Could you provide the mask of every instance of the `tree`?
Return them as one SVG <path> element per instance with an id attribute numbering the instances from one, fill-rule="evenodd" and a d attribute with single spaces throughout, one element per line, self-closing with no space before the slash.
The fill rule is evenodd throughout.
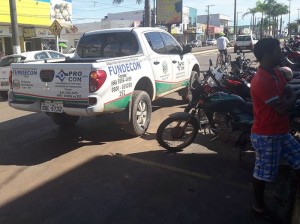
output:
<path id="1" fill-rule="evenodd" d="M 288 14 L 289 10 L 289 6 L 281 3 L 280 3 L 276 5 L 276 11 L 275 11 L 277 19 L 277 30 L 281 30 L 280 31 L 281 34 L 282 32 L 282 15 Z M 278 25 L 279 15 L 280 17 L 280 23 L 279 21 L 280 26 L 279 29 L 278 29 Z"/>
<path id="2" fill-rule="evenodd" d="M 247 12 L 242 15 L 242 19 L 243 18 L 248 15 L 251 15 L 252 31 L 255 29 L 255 15 L 258 11 L 257 8 L 248 8 Z"/>
<path id="3" fill-rule="evenodd" d="M 144 16 L 144 26 L 146 26 L 150 27 L 151 25 L 151 15 L 150 4 L 150 0 L 145 0 L 144 13 L 145 11 Z M 120 4 L 125 0 L 113 0 L 113 4 Z M 137 4 L 139 4 L 143 1 L 141 0 L 136 0 Z"/>
<path id="4" fill-rule="evenodd" d="M 256 3 L 256 7 L 257 11 L 261 13 L 261 17 L 260 32 L 260 37 L 263 37 L 263 33 L 264 21 L 264 16 L 269 7 L 268 2 L 268 0 L 264 0 L 263 2 L 259 0 Z"/>

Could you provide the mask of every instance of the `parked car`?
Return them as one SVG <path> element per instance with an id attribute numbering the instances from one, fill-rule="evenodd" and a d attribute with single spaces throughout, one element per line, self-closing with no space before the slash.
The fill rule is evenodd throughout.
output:
<path id="1" fill-rule="evenodd" d="M 206 45 L 209 46 L 213 46 L 217 45 L 217 40 L 215 39 L 210 39 L 206 40 Z"/>
<path id="2" fill-rule="evenodd" d="M 50 50 L 42 50 L 38 51 L 31 51 L 18 54 L 14 54 L 2 57 L 0 61 L 0 96 L 4 98 L 7 98 L 7 92 L 9 89 L 9 78 L 10 65 L 13 63 L 23 61 L 30 61 L 46 59 L 53 58 L 66 58 L 66 56 L 56 51 Z"/>
<path id="3" fill-rule="evenodd" d="M 193 40 L 191 43 L 191 45 L 193 48 L 196 47 L 202 47 L 202 41 L 200 40 Z"/>
<path id="4" fill-rule="evenodd" d="M 74 54 L 76 50 L 76 48 L 70 48 L 64 55 L 68 57 L 70 57 L 74 56 Z"/>

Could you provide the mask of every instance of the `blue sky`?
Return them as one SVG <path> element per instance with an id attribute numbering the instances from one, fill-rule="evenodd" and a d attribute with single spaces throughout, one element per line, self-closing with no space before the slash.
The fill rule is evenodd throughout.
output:
<path id="1" fill-rule="evenodd" d="M 143 9 L 144 3 L 140 4 L 141 5 L 136 4 L 136 0 L 124 0 L 123 4 L 117 5 L 112 4 L 113 0 L 73 0 L 73 23 L 83 23 L 90 22 L 99 21 L 108 13 L 114 13 L 130 11 L 139 10 Z M 192 7 L 197 9 L 198 15 L 207 14 L 207 5 L 215 5 L 210 7 L 210 13 L 213 14 L 218 14 L 218 13 L 230 16 L 232 21 L 234 17 L 234 0 L 183 0 L 183 5 Z M 242 14 L 246 12 L 248 8 L 253 8 L 256 4 L 256 0 L 236 0 L 237 4 L 237 10 L 239 17 L 237 22 L 241 25 L 249 24 L 250 22 L 251 16 L 247 16 L 242 19 Z M 298 14 L 300 7 L 300 0 L 291 0 L 291 3 L 287 0 L 277 0 L 278 3 L 283 3 L 287 5 L 291 4 L 291 15 L 290 20 L 292 22 L 298 18 Z M 283 19 L 285 26 L 288 22 L 288 15 L 284 15 Z M 154 2 L 150 0 L 152 6 Z M 260 17 L 260 14 L 257 14 L 257 17 Z"/>

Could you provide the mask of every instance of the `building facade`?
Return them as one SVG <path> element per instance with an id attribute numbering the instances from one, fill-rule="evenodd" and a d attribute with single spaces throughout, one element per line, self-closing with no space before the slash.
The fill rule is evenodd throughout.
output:
<path id="1" fill-rule="evenodd" d="M 57 20 L 61 26 L 66 27 L 72 26 L 72 0 L 16 0 L 16 12 L 18 24 L 18 34 L 20 42 L 20 46 L 21 52 L 28 51 L 46 49 L 55 49 L 56 37 L 51 32 L 49 28 L 54 21 Z M 13 53 L 12 32 L 9 0 L 1 1 L 0 16 L 0 56 L 12 54 Z"/>

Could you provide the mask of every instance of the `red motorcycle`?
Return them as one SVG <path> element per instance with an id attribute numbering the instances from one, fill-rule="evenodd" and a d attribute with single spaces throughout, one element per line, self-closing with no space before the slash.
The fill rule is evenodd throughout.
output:
<path id="1" fill-rule="evenodd" d="M 296 50 L 292 50 L 290 47 L 286 46 L 284 46 L 282 50 L 285 56 L 290 60 L 295 63 L 300 63 L 300 51 Z"/>

